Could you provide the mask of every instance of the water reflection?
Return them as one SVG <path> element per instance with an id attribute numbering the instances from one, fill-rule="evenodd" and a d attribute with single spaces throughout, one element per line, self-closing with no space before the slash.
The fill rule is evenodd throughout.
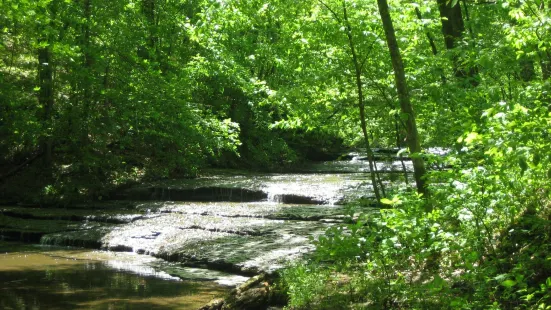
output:
<path id="1" fill-rule="evenodd" d="M 221 287 L 210 282 L 183 281 L 175 278 L 170 279 L 157 277 L 153 275 L 138 274 L 112 268 L 105 262 L 55 256 L 50 253 L 42 253 L 34 251 L 8 252 L 0 245 L 0 309 L 196 309 L 209 301 L 214 297 L 221 295 L 225 290 Z"/>

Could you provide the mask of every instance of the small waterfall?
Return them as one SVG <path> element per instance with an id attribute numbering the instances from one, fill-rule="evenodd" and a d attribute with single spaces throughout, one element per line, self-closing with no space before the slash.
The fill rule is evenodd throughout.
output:
<path id="1" fill-rule="evenodd" d="M 55 234 L 50 234 L 42 236 L 39 243 L 42 245 L 62 245 L 63 241 L 63 237 L 59 235 Z"/>
<path id="2" fill-rule="evenodd" d="M 268 192 L 267 201 L 269 202 L 282 203 L 283 201 L 283 196 L 280 194 L 276 193 L 272 191 L 270 191 Z"/>
<path id="3" fill-rule="evenodd" d="M 62 246 L 70 246 L 97 249 L 101 248 L 101 241 L 93 239 L 82 238 L 83 232 L 77 233 L 61 233 L 49 234 L 43 235 L 40 239 L 39 244 L 43 245 Z M 85 232 L 83 236 L 86 236 Z"/>

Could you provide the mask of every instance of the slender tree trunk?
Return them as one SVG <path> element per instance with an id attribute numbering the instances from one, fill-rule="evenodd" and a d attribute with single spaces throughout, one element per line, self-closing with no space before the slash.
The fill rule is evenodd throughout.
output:
<path id="1" fill-rule="evenodd" d="M 434 56 L 435 56 L 439 53 L 438 52 L 433 35 L 432 35 L 428 29 L 425 29 L 425 33 L 428 41 L 431 47 L 431 51 Z M 417 16 L 419 20 L 423 20 L 422 15 L 419 9 L 416 6 L 415 11 Z M 440 75 L 442 83 L 442 84 L 446 84 L 447 81 L 445 76 L 443 72 L 441 72 Z M 439 71 L 442 69 L 438 67 Z"/>
<path id="2" fill-rule="evenodd" d="M 551 112 L 551 96 L 548 94 L 551 90 L 550 80 L 551 74 L 551 52 L 547 49 L 541 49 L 537 46 L 539 56 L 543 82 L 542 100 L 547 103 L 548 107 L 548 111 Z M 539 9 L 541 14 L 549 16 L 549 11 L 551 11 L 551 1 L 548 1 L 548 8 L 546 9 L 545 5 L 545 1 L 542 0 Z M 535 33 L 540 42 L 546 42 L 546 39 L 549 35 L 549 31 L 546 31 L 543 36 L 539 34 L 536 29 Z"/>
<path id="3" fill-rule="evenodd" d="M 83 5 L 83 9 L 85 21 L 83 28 L 83 35 L 84 57 L 84 64 L 87 68 L 91 68 L 93 61 L 93 56 L 90 49 L 90 36 L 91 14 L 91 9 L 92 7 L 91 0 L 84 0 Z"/>
<path id="4" fill-rule="evenodd" d="M 425 33 L 427 37 L 427 39 L 431 47 L 431 50 L 433 55 L 437 55 L 438 53 L 437 47 L 436 46 L 435 41 L 432 35 L 429 31 L 425 29 Z M 416 7 L 415 10 L 418 19 L 422 21 L 422 15 L 418 7 Z"/>
<path id="5" fill-rule="evenodd" d="M 361 67 L 355 48 L 354 40 L 352 32 L 352 28 L 348 18 L 346 3 L 346 0 L 342 1 L 344 17 L 344 22 L 347 29 L 347 34 L 349 46 L 352 56 L 355 72 L 356 83 L 358 94 L 358 104 L 360 115 L 360 122 L 369 163 L 371 181 L 377 201 L 380 202 L 381 196 L 377 182 L 376 169 L 376 165 L 367 130 L 365 118 L 365 107 L 362 87 L 361 74 Z"/>
<path id="6" fill-rule="evenodd" d="M 395 82 L 399 99 L 402 114 L 407 115 L 406 125 L 407 137 L 407 143 L 411 153 L 413 154 L 421 152 L 420 143 L 413 109 L 411 104 L 403 63 L 398 44 L 396 39 L 395 32 L 389 10 L 387 0 L 377 0 L 379 10 L 392 63 L 395 77 Z M 428 198 L 429 193 L 425 179 L 426 170 L 423 159 L 413 155 L 412 157 L 414 169 L 414 176 L 418 192 Z M 427 212 L 432 208 L 427 202 Z"/>
<path id="7" fill-rule="evenodd" d="M 399 150 L 402 146 L 401 144 L 400 133 L 400 124 L 399 117 L 397 114 L 395 117 L 396 142 L 396 146 Z M 399 151 L 399 157 L 403 169 L 405 184 L 406 182 L 406 186 L 409 186 L 409 182 L 407 170 L 404 161 L 402 154 Z"/>

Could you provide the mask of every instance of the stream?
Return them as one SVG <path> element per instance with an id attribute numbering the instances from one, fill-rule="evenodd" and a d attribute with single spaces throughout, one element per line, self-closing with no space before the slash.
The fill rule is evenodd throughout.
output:
<path id="1" fill-rule="evenodd" d="M 119 191 L 99 202 L 66 206 L 62 208 L 42 208 L 38 206 L 0 206 L 0 256 L 0 309 L 196 309 L 215 297 L 220 296 L 258 273 L 272 273 L 313 250 L 312 239 L 324 233 L 327 228 L 343 222 L 349 213 L 346 204 L 357 199 L 373 200 L 367 161 L 357 154 L 352 154 L 345 160 L 308 164 L 291 173 L 255 173 L 225 170 L 214 170 L 206 176 L 197 179 L 171 180 L 149 183 Z M 411 173 L 411 162 L 380 158 L 377 167 L 386 186 L 404 187 L 404 167 Z M 361 212 L 370 212 L 373 208 L 365 207 Z"/>
<path id="2" fill-rule="evenodd" d="M 155 263 L 149 259 L 139 259 L 130 254 L 39 246 L 30 247 L 20 244 L 0 243 L 0 309 L 196 309 L 212 299 L 226 292 L 228 288 L 212 281 L 204 281 L 190 279 L 184 280 L 152 267 Z"/>

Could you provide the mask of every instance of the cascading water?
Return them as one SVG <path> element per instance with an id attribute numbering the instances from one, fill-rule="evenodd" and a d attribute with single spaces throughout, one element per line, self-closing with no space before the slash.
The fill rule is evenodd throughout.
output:
<path id="1" fill-rule="evenodd" d="M 185 266 L 200 266 L 196 274 L 206 273 L 216 270 L 228 271 L 236 275 L 251 275 L 263 272 L 271 272 L 300 257 L 313 249 L 310 239 L 324 233 L 327 228 L 342 220 L 346 208 L 338 206 L 360 198 L 372 197 L 370 181 L 365 169 L 369 166 L 358 154 L 348 161 L 337 161 L 304 166 L 302 172 L 275 174 L 248 174 L 239 175 L 235 172 L 191 180 L 174 180 L 158 182 L 131 188 L 113 196 L 126 199 L 118 202 L 106 202 L 89 207 L 85 205 L 62 209 L 21 208 L 13 207 L 21 217 L 16 219 L 0 214 L 0 223 L 5 231 L 24 231 L 28 226 L 34 229 L 31 233 L 41 235 L 40 244 L 48 245 L 75 246 L 147 254 Z M 378 162 L 379 171 L 396 170 L 396 162 Z M 150 200 L 137 203 L 132 200 Z"/>

